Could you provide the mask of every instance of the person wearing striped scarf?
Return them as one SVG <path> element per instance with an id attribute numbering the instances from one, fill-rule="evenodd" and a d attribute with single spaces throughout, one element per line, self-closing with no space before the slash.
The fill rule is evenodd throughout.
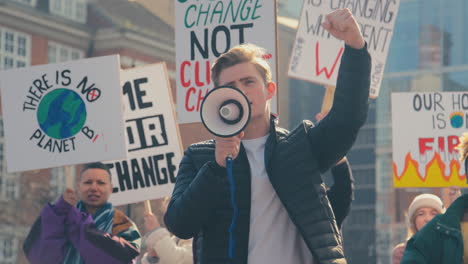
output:
<path id="1" fill-rule="evenodd" d="M 77 264 L 110 263 L 134 263 L 136 258 L 139 254 L 139 249 L 141 241 L 141 236 L 135 224 L 123 213 L 111 205 L 107 200 L 112 192 L 110 172 L 107 166 L 99 162 L 85 165 L 81 172 L 77 187 L 78 198 L 75 191 L 68 188 L 54 205 L 49 204 L 44 207 L 39 217 L 33 225 L 25 241 L 23 248 L 30 263 L 56 263 Z"/>

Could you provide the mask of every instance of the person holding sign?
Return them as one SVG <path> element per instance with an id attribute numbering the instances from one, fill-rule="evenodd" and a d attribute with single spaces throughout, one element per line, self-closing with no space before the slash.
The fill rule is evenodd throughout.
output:
<path id="1" fill-rule="evenodd" d="M 182 240 L 170 234 L 167 229 L 161 226 L 156 216 L 151 212 L 145 212 L 144 219 L 144 225 L 147 232 L 143 238 L 143 246 L 148 251 L 143 254 L 139 263 L 144 264 L 156 263 L 161 264 L 193 264 L 192 244 L 192 240 Z M 165 197 L 162 203 L 161 210 L 163 214 L 166 212 L 169 201 L 169 197 Z"/>
<path id="2" fill-rule="evenodd" d="M 403 264 L 420 264 L 461 263 L 463 264 L 468 263 L 468 194 L 464 194 L 452 203 L 445 213 L 436 216 L 412 237 L 407 243 L 401 262 Z M 460 160 L 464 161 L 465 167 L 465 174 L 468 173 L 468 133 L 466 133 L 460 138 L 460 143 L 457 148 L 460 154 Z"/>
<path id="3" fill-rule="evenodd" d="M 88 264 L 99 263 L 132 263 L 139 254 L 141 236 L 135 224 L 119 210 L 113 208 L 112 204 L 107 202 L 112 190 L 110 171 L 107 166 L 101 163 L 91 163 L 85 165 L 80 174 L 77 190 L 79 202 L 73 189 L 67 189 L 55 205 L 49 204 L 44 207 L 39 218 L 34 223 L 22 247 L 30 263 L 84 263 Z"/>
<path id="4" fill-rule="evenodd" d="M 166 225 L 170 232 L 181 238 L 186 239 L 196 236 L 203 236 L 199 259 L 202 264 L 221 263 L 299 263 L 303 264 L 318 263 L 346 263 L 342 245 L 342 240 L 320 173 L 325 171 L 342 159 L 354 142 L 360 127 L 364 124 L 367 115 L 370 80 L 370 57 L 358 24 L 348 9 L 340 9 L 328 15 L 323 26 L 334 36 L 344 41 L 346 45 L 341 62 L 333 106 L 329 114 L 315 127 L 310 121 L 305 121 L 290 132 L 277 126 L 276 118 L 270 115 L 270 100 L 276 92 L 276 85 L 271 80 L 271 73 L 262 49 L 252 44 L 246 44 L 235 47 L 219 57 L 212 67 L 212 79 L 215 86 L 228 85 L 240 89 L 247 97 L 251 105 L 251 118 L 244 131 L 232 138 L 221 138 L 191 145 L 186 151 L 180 165 L 176 183 L 165 218 Z M 232 156 L 235 187 L 236 207 L 232 205 L 225 160 L 227 156 Z"/>

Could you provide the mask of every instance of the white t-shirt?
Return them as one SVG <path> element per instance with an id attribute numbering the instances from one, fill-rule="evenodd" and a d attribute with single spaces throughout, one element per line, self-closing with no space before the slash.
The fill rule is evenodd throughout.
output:
<path id="1" fill-rule="evenodd" d="M 249 162 L 251 175 L 251 202 L 250 225 L 248 256 L 248 264 L 261 264 L 265 263 L 274 264 L 313 264 L 313 258 L 303 239 L 293 223 L 290 219 L 285 208 L 279 199 L 271 184 L 266 171 L 264 159 L 265 145 L 268 135 L 260 138 L 248 140 L 242 140 Z"/>

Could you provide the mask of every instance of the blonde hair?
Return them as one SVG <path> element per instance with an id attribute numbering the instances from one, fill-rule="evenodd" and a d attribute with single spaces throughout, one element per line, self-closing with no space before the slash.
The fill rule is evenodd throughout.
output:
<path id="1" fill-rule="evenodd" d="M 221 71 L 229 67 L 235 66 L 235 65 L 248 62 L 252 63 L 260 74 L 265 84 L 271 83 L 272 79 L 271 69 L 265 58 L 267 54 L 266 50 L 253 44 L 245 43 L 234 47 L 216 59 L 211 69 L 211 77 L 213 82 L 215 86 L 219 86 L 219 78 Z"/>
<path id="2" fill-rule="evenodd" d="M 412 216 L 408 216 L 407 214 L 407 218 L 409 217 L 407 227 L 407 240 L 408 240 L 418 231 L 416 227 L 415 221 L 417 213 L 414 213 Z"/>
<path id="3" fill-rule="evenodd" d="M 460 142 L 457 146 L 456 148 L 459 152 L 460 157 L 459 157 L 461 162 L 467 159 L 468 155 L 468 133 L 463 133 L 461 137 L 460 138 Z"/>

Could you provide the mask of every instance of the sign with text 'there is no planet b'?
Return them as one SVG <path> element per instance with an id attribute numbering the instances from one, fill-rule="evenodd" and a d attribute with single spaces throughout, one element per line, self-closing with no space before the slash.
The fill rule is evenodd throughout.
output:
<path id="1" fill-rule="evenodd" d="M 119 57 L 115 55 L 81 60 L 64 63 L 36 66 L 5 71 L 0 72 L 0 85 L 2 98 L 3 116 L 5 135 L 7 170 L 12 172 L 55 167 L 112 159 L 120 159 L 126 156 L 119 74 Z"/>

